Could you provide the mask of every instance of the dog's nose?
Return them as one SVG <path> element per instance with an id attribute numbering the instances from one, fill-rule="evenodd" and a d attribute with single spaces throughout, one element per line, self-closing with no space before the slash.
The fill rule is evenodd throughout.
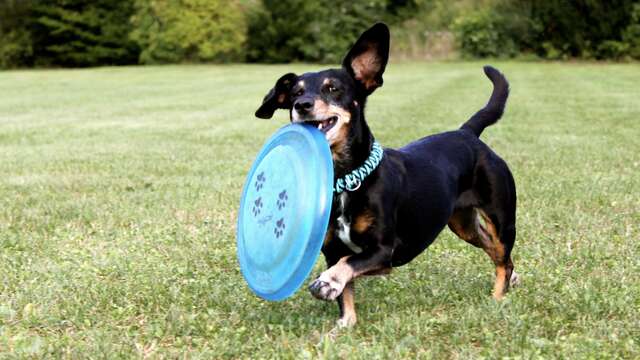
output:
<path id="1" fill-rule="evenodd" d="M 294 107 L 296 111 L 300 114 L 306 114 L 310 112 L 310 111 L 313 107 L 313 101 L 309 99 L 302 99 L 295 102 Z"/>

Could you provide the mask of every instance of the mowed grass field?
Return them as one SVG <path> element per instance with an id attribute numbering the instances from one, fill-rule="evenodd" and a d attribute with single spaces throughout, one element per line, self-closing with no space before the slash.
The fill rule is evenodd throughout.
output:
<path id="1" fill-rule="evenodd" d="M 518 185 L 518 233 L 512 258 L 523 282 L 499 304 L 490 297 L 495 269 L 486 255 L 445 230 L 431 247 L 409 265 L 396 269 L 391 276 L 362 279 L 356 285 L 357 326 L 350 330 L 333 330 L 338 314 L 336 304 L 317 301 L 303 288 L 288 300 L 276 303 L 259 300 L 245 285 L 236 260 L 235 221 L 243 180 L 261 144 L 288 119 L 283 110 L 270 121 L 255 119 L 252 114 L 280 74 L 322 69 L 315 65 L 251 66 L 179 66 L 0 72 L 0 356 L 84 358 L 417 358 L 640 358 L 640 65 L 494 63 L 511 81 L 512 91 L 503 120 L 486 130 L 481 138 L 509 163 Z M 492 89 L 479 63 L 436 63 L 392 64 L 385 75 L 385 85 L 369 99 L 367 116 L 371 129 L 383 146 L 396 147 L 426 135 L 456 128 L 487 101 Z M 313 276 L 322 271 L 324 261 L 319 260 Z"/>

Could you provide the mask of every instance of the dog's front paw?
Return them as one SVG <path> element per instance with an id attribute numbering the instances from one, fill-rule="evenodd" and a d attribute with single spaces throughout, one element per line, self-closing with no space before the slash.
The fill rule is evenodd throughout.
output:
<path id="1" fill-rule="evenodd" d="M 343 292 L 344 286 L 335 281 L 327 280 L 323 280 L 321 275 L 321 277 L 317 279 L 309 286 L 309 290 L 313 296 L 319 299 L 326 300 L 334 300 Z"/>

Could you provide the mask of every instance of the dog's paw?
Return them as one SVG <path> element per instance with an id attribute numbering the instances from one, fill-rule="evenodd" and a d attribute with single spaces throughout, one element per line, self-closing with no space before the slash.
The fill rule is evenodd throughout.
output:
<path id="1" fill-rule="evenodd" d="M 510 282 L 510 286 L 513 287 L 520 285 L 521 281 L 520 277 L 514 270 L 511 275 Z"/>
<path id="2" fill-rule="evenodd" d="M 319 299 L 328 301 L 335 300 L 342 292 L 345 286 L 335 281 L 327 280 L 328 279 L 323 280 L 321 275 L 321 277 L 317 279 L 309 286 L 309 290 L 313 296 Z"/>

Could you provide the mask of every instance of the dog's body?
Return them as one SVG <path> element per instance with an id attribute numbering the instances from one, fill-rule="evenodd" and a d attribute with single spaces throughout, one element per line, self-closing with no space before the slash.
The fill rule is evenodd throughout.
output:
<path id="1" fill-rule="evenodd" d="M 381 162 L 371 174 L 365 178 L 357 189 L 334 195 L 331 218 L 323 248 L 328 267 L 309 287 L 315 297 L 327 300 L 337 300 L 340 308 L 340 325 L 353 325 L 356 320 L 354 301 L 354 279 L 362 275 L 383 274 L 410 261 L 430 245 L 446 225 L 461 238 L 486 252 L 497 267 L 493 296 L 500 300 L 516 277 L 510 255 L 515 239 L 516 192 L 513 178 L 505 162 L 478 138 L 484 128 L 494 123 L 501 117 L 508 94 L 508 82 L 498 71 L 487 66 L 484 71 L 494 84 L 493 94 L 487 106 L 478 112 L 458 130 L 425 137 L 397 150 L 385 149 Z M 332 150 L 336 178 L 340 178 L 362 165 L 370 154 L 374 139 L 364 118 L 364 108 L 367 96 L 382 84 L 382 77 L 388 57 L 389 35 L 386 25 L 376 24 L 362 35 L 346 57 L 342 68 L 300 75 L 287 74 L 280 78 L 256 113 L 257 117 L 270 118 L 277 108 L 289 108 L 291 121 L 312 123 L 324 132 Z"/>

